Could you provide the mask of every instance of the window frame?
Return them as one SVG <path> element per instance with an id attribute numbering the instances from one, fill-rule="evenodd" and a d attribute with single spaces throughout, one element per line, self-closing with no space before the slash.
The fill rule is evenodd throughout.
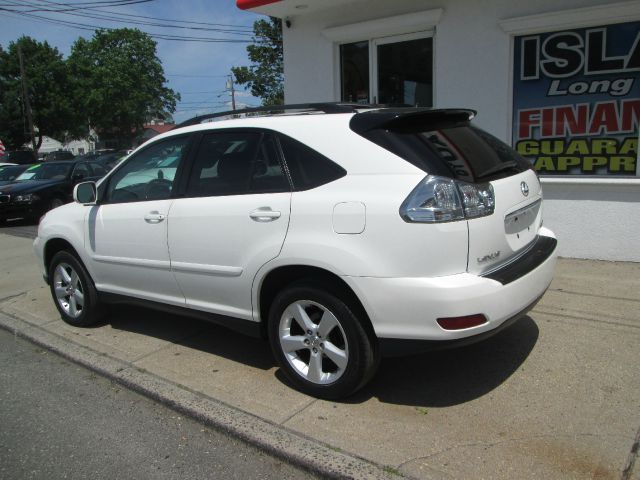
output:
<path id="1" fill-rule="evenodd" d="M 321 32 L 324 37 L 333 42 L 333 93 L 335 101 L 341 101 L 341 67 L 340 48 L 341 44 L 365 41 L 370 41 L 370 57 L 371 57 L 371 40 L 426 33 L 433 39 L 433 68 L 432 90 L 433 106 L 437 106 L 438 92 L 437 61 L 438 45 L 436 29 L 444 13 L 444 8 L 435 8 L 428 10 L 420 11 L 372 20 L 326 28 Z M 370 81 L 369 99 L 373 99 L 373 89 Z M 371 58 L 370 58 L 370 80 L 373 74 Z"/>

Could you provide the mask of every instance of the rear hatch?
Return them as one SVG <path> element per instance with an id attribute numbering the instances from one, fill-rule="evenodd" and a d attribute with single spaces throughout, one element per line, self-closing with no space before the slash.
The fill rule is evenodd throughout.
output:
<path id="1" fill-rule="evenodd" d="M 467 271 L 476 274 L 488 273 L 524 254 L 534 241 L 542 222 L 541 206 L 542 196 L 540 184 L 530 164 L 506 144 L 484 131 L 470 124 L 474 111 L 457 109 L 417 109 L 386 109 L 361 113 L 352 117 L 351 128 L 364 137 L 404 159 L 424 171 L 427 177 L 443 183 L 451 180 L 455 184 L 461 201 L 465 191 L 478 192 L 488 198 L 489 208 L 462 209 L 458 215 L 442 215 L 430 222 L 449 221 L 466 222 L 468 227 L 468 248 Z"/>

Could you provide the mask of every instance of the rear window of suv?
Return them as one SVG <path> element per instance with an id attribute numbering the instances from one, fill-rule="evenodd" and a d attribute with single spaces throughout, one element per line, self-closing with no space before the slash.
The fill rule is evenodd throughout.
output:
<path id="1" fill-rule="evenodd" d="M 531 168 L 528 162 L 506 144 L 490 134 L 476 127 L 469 125 L 454 125 L 437 128 L 432 123 L 422 130 L 419 125 L 407 130 L 374 129 L 361 133 L 364 137 L 409 162 L 427 173 L 472 183 L 489 181 L 513 175 Z"/>
<path id="2" fill-rule="evenodd" d="M 312 189 L 331 182 L 345 176 L 347 172 L 341 167 L 323 155 L 300 142 L 284 135 L 279 135 L 280 145 L 294 185 L 294 190 L 299 191 Z"/>

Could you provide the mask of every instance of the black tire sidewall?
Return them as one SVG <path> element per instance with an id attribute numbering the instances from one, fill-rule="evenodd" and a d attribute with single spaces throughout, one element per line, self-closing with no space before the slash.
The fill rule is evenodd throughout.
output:
<path id="1" fill-rule="evenodd" d="M 62 319 L 67 323 L 74 326 L 89 326 L 95 324 L 101 319 L 98 310 L 98 300 L 96 291 L 92 281 L 82 262 L 78 260 L 76 256 L 66 251 L 61 251 L 55 254 L 49 266 L 48 274 L 51 294 L 55 305 L 61 315 Z M 69 316 L 62 308 L 59 303 L 55 292 L 54 275 L 55 270 L 60 263 L 65 263 L 72 267 L 78 275 L 83 288 L 84 301 L 83 310 L 80 316 L 76 318 Z"/>
<path id="2" fill-rule="evenodd" d="M 335 399 L 347 396 L 353 393 L 365 384 L 371 377 L 376 364 L 374 352 L 368 335 L 350 305 L 337 295 L 324 289 L 322 285 L 310 283 L 300 283 L 286 288 L 277 295 L 270 308 L 268 328 L 268 336 L 273 353 L 286 376 L 294 386 L 303 392 L 319 398 Z M 311 383 L 300 376 L 289 363 L 280 346 L 279 333 L 279 325 L 282 314 L 289 305 L 299 300 L 306 300 L 316 302 L 331 311 L 337 318 L 345 334 L 348 345 L 348 363 L 344 373 L 339 379 L 329 385 L 319 385 Z"/>
<path id="3" fill-rule="evenodd" d="M 53 197 L 49 203 L 47 211 L 53 210 L 53 209 L 61 206 L 64 205 L 64 200 L 58 197 Z M 60 204 L 55 204 L 58 203 Z"/>

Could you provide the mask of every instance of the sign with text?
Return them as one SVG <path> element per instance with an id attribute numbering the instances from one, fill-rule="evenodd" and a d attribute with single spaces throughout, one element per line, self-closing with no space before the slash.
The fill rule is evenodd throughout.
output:
<path id="1" fill-rule="evenodd" d="M 638 147 L 640 116 L 640 22 L 627 23 L 515 37 L 514 47 L 513 115 L 513 145 L 518 152 L 533 163 L 535 170 L 542 175 L 586 175 L 639 176 Z"/>

